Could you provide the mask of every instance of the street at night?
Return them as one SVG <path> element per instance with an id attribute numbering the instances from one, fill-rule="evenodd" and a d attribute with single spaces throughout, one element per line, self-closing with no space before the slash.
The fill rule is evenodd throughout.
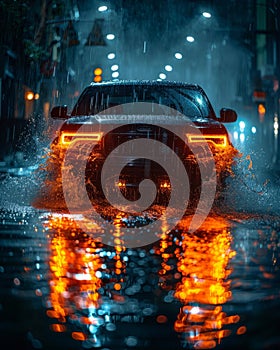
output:
<path id="1" fill-rule="evenodd" d="M 79 229 L 77 222 L 83 218 L 55 212 L 34 209 L 29 203 L 37 189 L 36 177 L 8 177 L 4 179 L 1 189 L 3 197 L 1 204 L 1 341 L 7 346 L 18 349 L 79 349 L 83 348 L 118 349 L 161 349 L 210 348 L 233 349 L 238 346 L 245 349 L 277 349 L 279 345 L 278 325 L 279 321 L 279 224 L 279 212 L 270 207 L 276 205 L 280 187 L 256 181 L 252 172 L 245 188 L 243 175 L 233 184 L 223 203 L 214 207 L 200 229 L 190 234 L 184 228 L 188 223 L 187 215 L 176 228 L 157 242 L 148 246 L 131 249 L 117 244 L 113 247 L 99 243 Z M 122 232 L 121 223 L 115 225 L 115 234 Z"/>
<path id="2" fill-rule="evenodd" d="M 147 1 L 74 0 L 26 1 L 0 1 L 1 34 L 0 123 L 0 342 L 2 349 L 31 350 L 81 349 L 124 350 L 239 349 L 253 350 L 280 349 L 280 146 L 279 127 L 280 97 L 279 93 L 280 65 L 280 7 L 278 1 L 270 0 L 193 1 L 189 0 Z"/>

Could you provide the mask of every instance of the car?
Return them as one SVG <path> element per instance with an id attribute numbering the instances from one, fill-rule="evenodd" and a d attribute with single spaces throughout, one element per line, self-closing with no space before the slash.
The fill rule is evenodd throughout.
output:
<path id="1" fill-rule="evenodd" d="M 122 80 L 96 83 L 92 83 L 84 89 L 71 111 L 65 105 L 52 107 L 51 118 L 64 120 L 50 148 L 50 153 L 47 163 L 47 198 L 54 197 L 63 200 L 63 171 L 65 176 L 65 156 L 72 157 L 71 169 L 75 172 L 76 162 L 81 157 L 85 157 L 84 169 L 80 175 L 84 178 L 84 185 L 91 202 L 106 198 L 112 188 L 118 189 L 127 200 L 134 201 L 141 197 L 140 184 L 145 179 L 151 179 L 156 187 L 156 195 L 153 203 L 166 205 L 170 199 L 172 183 L 168 172 L 173 172 L 174 177 L 180 173 L 182 164 L 188 176 L 188 184 L 190 193 L 190 204 L 196 202 L 201 190 L 202 178 L 202 167 L 207 167 L 208 162 L 214 161 L 217 183 L 219 187 L 230 173 L 237 152 L 231 143 L 224 123 L 235 122 L 238 114 L 231 108 L 222 108 L 218 117 L 215 112 L 210 100 L 201 86 L 183 82 Z M 102 174 L 107 158 L 111 157 L 106 180 Z M 136 140 L 142 143 L 135 155 L 130 155 Z M 183 192 L 187 182 L 178 179 Z M 90 150 L 83 154 L 83 150 L 86 145 L 90 145 Z M 150 153 L 145 160 L 143 152 Z M 104 188 L 104 180 L 110 189 Z M 75 192 L 73 183 L 70 190 Z M 172 162 L 174 157 L 180 161 Z M 130 148 L 119 148 L 126 145 Z"/>

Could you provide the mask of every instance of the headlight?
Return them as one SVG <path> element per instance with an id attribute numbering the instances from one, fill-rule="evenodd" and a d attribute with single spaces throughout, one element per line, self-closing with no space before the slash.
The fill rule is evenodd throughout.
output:
<path id="1" fill-rule="evenodd" d="M 87 133 L 77 132 L 79 133 L 71 132 L 65 132 L 63 131 L 60 136 L 60 138 L 62 145 L 66 146 L 73 142 L 84 141 L 93 141 L 98 142 L 101 140 L 103 133 L 101 132 L 91 132 Z"/>
<path id="2" fill-rule="evenodd" d="M 226 147 L 228 144 L 228 139 L 226 135 L 205 134 L 204 135 L 190 134 L 186 134 L 188 142 L 191 143 L 197 143 L 206 142 L 214 144 L 217 147 Z"/>

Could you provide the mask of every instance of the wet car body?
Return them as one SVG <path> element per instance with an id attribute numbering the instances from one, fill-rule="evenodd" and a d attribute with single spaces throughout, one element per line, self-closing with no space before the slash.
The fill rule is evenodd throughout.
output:
<path id="1" fill-rule="evenodd" d="M 155 140 L 169 147 L 179 158 L 184 165 L 189 177 L 191 194 L 199 196 L 200 180 L 200 170 L 197 164 L 196 157 L 203 157 L 203 162 L 207 163 L 209 156 L 200 145 L 201 134 L 209 146 L 216 162 L 217 178 L 218 183 L 222 183 L 224 178 L 228 175 L 234 154 L 224 122 L 234 122 L 237 117 L 234 110 L 226 108 L 222 108 L 218 118 L 205 92 L 199 85 L 176 82 L 156 81 L 117 81 L 111 82 L 93 83 L 84 89 L 70 115 L 66 106 L 58 106 L 53 108 L 51 116 L 56 119 L 65 119 L 52 146 L 52 150 L 56 165 L 51 170 L 56 181 L 61 175 L 61 168 L 65 154 L 72 142 L 76 141 L 76 155 L 83 153 L 83 144 L 94 140 L 94 145 L 91 153 L 88 157 L 84 175 L 89 197 L 93 199 L 104 195 L 104 189 L 101 184 L 101 171 L 106 159 L 115 148 L 131 140 L 140 139 Z M 126 164 L 120 173 L 119 180 L 116 185 L 129 200 L 136 200 L 140 195 L 138 190 L 139 184 L 143 179 L 149 178 L 156 184 L 158 193 L 156 202 L 163 202 L 168 201 L 171 187 L 167 172 L 161 165 L 150 159 L 138 158 L 132 159 L 127 153 L 116 153 L 112 161 Z M 186 137 L 192 135 L 188 141 L 196 145 L 195 154 L 185 141 L 170 131 L 170 127 L 182 129 L 186 128 Z"/>

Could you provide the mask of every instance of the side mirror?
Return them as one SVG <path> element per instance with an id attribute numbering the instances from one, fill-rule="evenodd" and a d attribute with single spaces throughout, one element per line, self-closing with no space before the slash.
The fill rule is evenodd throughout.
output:
<path id="1" fill-rule="evenodd" d="M 219 121 L 223 123 L 227 123 L 234 122 L 237 120 L 237 114 L 233 109 L 227 108 L 222 108 L 220 111 L 220 117 Z"/>
<path id="2" fill-rule="evenodd" d="M 63 106 L 56 106 L 52 108 L 51 113 L 51 117 L 54 119 L 66 119 L 70 116 L 67 115 L 67 106 L 65 105 Z"/>

